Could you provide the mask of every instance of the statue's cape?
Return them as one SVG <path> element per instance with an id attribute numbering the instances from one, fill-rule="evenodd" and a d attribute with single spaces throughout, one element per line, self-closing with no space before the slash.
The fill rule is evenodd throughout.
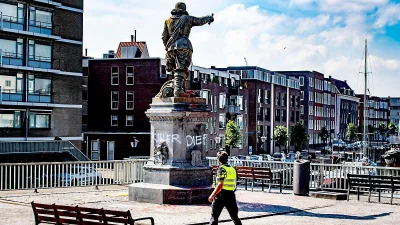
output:
<path id="1" fill-rule="evenodd" d="M 170 35 L 170 37 L 166 45 L 167 50 L 168 49 L 178 40 L 181 35 L 181 33 L 180 31 L 183 26 L 189 22 L 189 17 L 187 16 L 179 16 L 177 23 L 175 23 L 174 29 Z"/>

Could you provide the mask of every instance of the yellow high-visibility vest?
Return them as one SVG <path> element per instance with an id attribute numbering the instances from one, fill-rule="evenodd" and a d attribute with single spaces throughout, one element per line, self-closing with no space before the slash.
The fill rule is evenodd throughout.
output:
<path id="1" fill-rule="evenodd" d="M 221 189 L 226 190 L 233 191 L 235 190 L 236 182 L 236 170 L 231 166 L 230 166 L 223 165 L 219 166 L 226 170 L 226 176 L 224 179 L 223 184 L 223 188 Z"/>

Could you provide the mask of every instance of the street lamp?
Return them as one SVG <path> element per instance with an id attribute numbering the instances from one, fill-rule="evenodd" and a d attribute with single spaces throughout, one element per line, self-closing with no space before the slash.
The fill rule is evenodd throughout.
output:
<path id="1" fill-rule="evenodd" d="M 221 151 L 221 146 L 220 145 L 221 141 L 221 137 L 218 136 L 214 138 L 215 141 L 217 145 L 218 150 Z"/>
<path id="2" fill-rule="evenodd" d="M 137 137 L 133 137 L 133 141 L 131 142 L 130 143 L 132 148 L 136 148 L 138 143 L 140 142 L 135 138 Z"/>
<path id="3" fill-rule="evenodd" d="M 263 136 L 261 138 L 260 136 L 261 142 L 262 140 L 264 152 L 267 152 L 265 147 L 265 143 L 267 139 L 267 137 Z"/>

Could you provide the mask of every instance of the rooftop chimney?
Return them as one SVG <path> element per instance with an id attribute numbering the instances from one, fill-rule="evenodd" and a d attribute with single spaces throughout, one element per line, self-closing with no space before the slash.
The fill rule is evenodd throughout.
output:
<path id="1" fill-rule="evenodd" d="M 85 56 L 87 56 L 88 50 L 89 49 L 85 48 Z"/>
<path id="2" fill-rule="evenodd" d="M 347 80 L 344 80 L 345 83 L 347 83 Z"/>
<path id="3" fill-rule="evenodd" d="M 131 35 L 131 42 L 134 42 L 134 35 Z"/>

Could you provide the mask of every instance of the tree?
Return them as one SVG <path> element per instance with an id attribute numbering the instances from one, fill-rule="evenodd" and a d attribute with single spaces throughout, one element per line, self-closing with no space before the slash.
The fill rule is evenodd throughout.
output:
<path id="1" fill-rule="evenodd" d="M 302 123 L 298 122 L 292 127 L 292 129 L 290 134 L 290 138 L 294 145 L 295 151 L 300 151 L 302 146 L 307 143 L 307 135 L 305 127 Z"/>
<path id="2" fill-rule="evenodd" d="M 355 140 L 356 136 L 357 126 L 356 128 L 355 124 L 351 123 L 349 123 L 347 127 L 346 134 L 347 139 L 348 137 L 349 142 L 353 142 Z"/>
<path id="3" fill-rule="evenodd" d="M 318 134 L 318 136 L 322 139 L 324 146 L 324 156 L 325 154 L 325 146 L 326 142 L 329 137 L 329 134 L 325 126 L 324 126 Z"/>
<path id="4" fill-rule="evenodd" d="M 381 122 L 379 124 L 378 131 L 380 135 L 382 138 L 383 139 L 385 139 L 385 136 L 387 132 L 387 128 L 385 124 Z"/>
<path id="5" fill-rule="evenodd" d="M 387 127 L 389 135 L 396 135 L 396 131 L 397 129 L 396 125 L 391 121 L 388 125 Z"/>
<path id="6" fill-rule="evenodd" d="M 275 142 L 279 145 L 280 153 L 281 151 L 281 146 L 283 146 L 287 144 L 288 139 L 288 135 L 287 128 L 284 126 L 276 126 L 274 132 L 274 136 Z"/>
<path id="7" fill-rule="evenodd" d="M 230 156 L 230 152 L 232 148 L 233 147 L 237 147 L 239 144 L 242 138 L 239 128 L 236 123 L 232 120 L 229 120 L 226 126 L 226 128 L 225 135 L 226 139 L 225 143 L 228 148 L 228 153 Z"/>

